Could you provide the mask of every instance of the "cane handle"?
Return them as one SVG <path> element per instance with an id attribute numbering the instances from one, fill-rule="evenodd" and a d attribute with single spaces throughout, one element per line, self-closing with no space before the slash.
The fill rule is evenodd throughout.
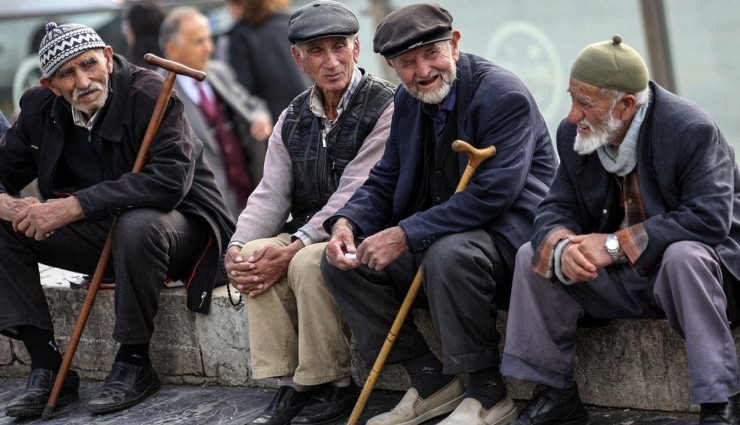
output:
<path id="1" fill-rule="evenodd" d="M 461 153 L 466 153 L 468 157 L 468 162 L 457 186 L 455 192 L 462 192 L 469 183 L 473 175 L 480 164 L 495 154 L 497 149 L 492 145 L 482 149 L 477 149 L 465 141 L 459 140 L 455 140 L 452 145 L 452 149 L 456 152 Z"/>
<path id="2" fill-rule="evenodd" d="M 462 140 L 455 140 L 452 144 L 452 148 L 455 152 L 462 153 L 466 153 L 469 161 L 468 164 L 474 168 L 477 168 L 482 162 L 496 154 L 496 148 L 492 145 L 482 149 L 477 149 L 468 143 Z"/>
<path id="3" fill-rule="evenodd" d="M 197 80 L 198 81 L 204 81 L 206 77 L 206 72 L 195 70 L 179 63 L 161 58 L 148 52 L 144 57 L 144 60 L 148 63 L 174 73 L 187 76 Z"/>

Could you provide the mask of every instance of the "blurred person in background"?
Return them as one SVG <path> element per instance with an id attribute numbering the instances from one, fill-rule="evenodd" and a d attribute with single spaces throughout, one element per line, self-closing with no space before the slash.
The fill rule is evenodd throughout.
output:
<path id="1" fill-rule="evenodd" d="M 178 76 L 175 86 L 183 101 L 186 114 L 197 136 L 204 142 L 206 158 L 214 172 L 228 206 L 234 217 L 238 216 L 246 204 L 247 199 L 262 177 L 267 140 L 272 130 L 272 120 L 263 101 L 249 93 L 238 81 L 228 64 L 211 58 L 213 50 L 212 34 L 207 17 L 194 7 L 183 6 L 173 9 L 165 18 L 160 32 L 161 45 L 166 57 L 194 69 L 207 72 L 207 80 L 200 82 L 185 76 Z"/>
<path id="2" fill-rule="evenodd" d="M 2 137 L 5 133 L 9 127 L 10 125 L 8 121 L 2 112 L 1 110 L 0 113 L 0 137 Z"/>
<path id="3" fill-rule="evenodd" d="M 151 53 L 162 58 L 162 52 L 160 48 L 158 39 L 160 27 L 164 18 L 164 11 L 155 1 L 141 0 L 133 4 L 125 11 L 122 26 L 122 30 L 128 43 L 129 49 L 126 57 L 129 62 L 146 68 L 155 69 L 156 67 L 145 62 L 144 54 Z"/>
<path id="4" fill-rule="evenodd" d="M 265 100 L 275 122 L 284 108 L 299 94 L 309 87 L 310 83 L 295 65 L 290 53 L 290 43 L 288 39 L 288 25 L 290 0 L 225 0 L 226 6 L 236 22 L 231 30 L 221 38 L 217 57 L 231 65 L 241 83 L 253 94 Z"/>

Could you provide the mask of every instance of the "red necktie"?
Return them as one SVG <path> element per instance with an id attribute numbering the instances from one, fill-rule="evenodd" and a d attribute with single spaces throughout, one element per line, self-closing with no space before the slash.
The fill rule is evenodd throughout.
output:
<path id="1" fill-rule="evenodd" d="M 215 136 L 221 150 L 223 163 L 225 164 L 228 180 L 230 185 L 235 191 L 241 207 L 245 206 L 248 197 L 254 188 L 251 178 L 247 172 L 246 157 L 244 150 L 238 139 L 233 127 L 230 128 L 224 124 L 224 119 L 225 115 L 219 107 L 216 99 L 212 99 L 207 96 L 201 82 L 197 82 L 196 85 L 200 95 L 200 107 L 210 126 L 215 129 Z"/>

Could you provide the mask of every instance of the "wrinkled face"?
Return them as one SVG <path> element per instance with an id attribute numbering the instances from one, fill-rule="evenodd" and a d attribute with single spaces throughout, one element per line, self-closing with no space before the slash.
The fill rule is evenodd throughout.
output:
<path id="1" fill-rule="evenodd" d="M 440 104 L 448 94 L 454 81 L 457 77 L 457 70 L 456 63 L 459 57 L 457 42 L 459 38 L 459 32 L 454 32 L 452 40 L 433 43 L 419 47 L 396 57 L 388 61 L 409 93 L 416 98 L 425 103 L 432 104 Z"/>
<path id="2" fill-rule="evenodd" d="M 626 131 L 626 123 L 615 116 L 616 99 L 603 93 L 596 87 L 570 78 L 569 91 L 572 101 L 571 109 L 568 115 L 568 120 L 577 125 L 577 133 L 574 146 L 574 150 L 581 155 L 586 155 L 595 151 L 600 147 L 610 143 L 617 145 Z"/>
<path id="3" fill-rule="evenodd" d="M 341 96 L 348 87 L 351 81 L 355 65 L 359 58 L 359 39 L 352 37 L 327 37 L 296 46 L 292 50 L 294 58 L 301 71 L 309 76 L 324 93 L 325 97 Z"/>
<path id="4" fill-rule="evenodd" d="M 106 48 L 87 51 L 63 64 L 52 76 L 46 79 L 41 79 L 41 84 L 52 90 L 57 96 L 61 96 L 69 102 L 73 107 L 90 117 L 98 110 L 103 107 L 107 99 L 109 92 L 108 88 L 109 76 L 113 72 L 112 48 L 108 45 Z"/>
<path id="5" fill-rule="evenodd" d="M 211 57 L 214 48 L 212 38 L 212 33 L 206 17 L 201 15 L 194 15 L 183 18 L 180 22 L 178 34 L 166 43 L 165 48 L 168 57 L 173 60 L 196 70 L 203 71 L 205 70 Z"/>

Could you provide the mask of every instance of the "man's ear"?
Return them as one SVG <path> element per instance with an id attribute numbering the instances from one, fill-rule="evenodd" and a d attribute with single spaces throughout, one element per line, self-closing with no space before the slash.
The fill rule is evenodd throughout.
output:
<path id="1" fill-rule="evenodd" d="M 49 89 L 57 96 L 61 96 L 61 91 L 56 88 L 53 84 L 49 78 L 41 78 L 40 80 L 40 84 L 45 87 Z"/>
<path id="2" fill-rule="evenodd" d="M 459 60 L 459 53 L 458 44 L 461 37 L 461 32 L 458 30 L 453 30 L 452 35 L 451 41 L 452 55 L 455 61 Z"/>
<path id="3" fill-rule="evenodd" d="M 301 72 L 305 74 L 306 70 L 299 52 L 297 46 L 293 45 L 292 47 L 291 45 L 291 53 L 294 60 L 296 64 L 299 68 Z"/>
<path id="4" fill-rule="evenodd" d="M 110 75 L 113 71 L 113 51 L 112 46 L 108 45 L 104 48 L 103 53 L 106 59 L 107 65 L 107 71 Z"/>
<path id="5" fill-rule="evenodd" d="M 634 94 L 630 93 L 626 93 L 620 100 L 617 105 L 614 109 L 614 113 L 617 118 L 623 121 L 631 121 L 637 111 L 637 100 Z"/>

